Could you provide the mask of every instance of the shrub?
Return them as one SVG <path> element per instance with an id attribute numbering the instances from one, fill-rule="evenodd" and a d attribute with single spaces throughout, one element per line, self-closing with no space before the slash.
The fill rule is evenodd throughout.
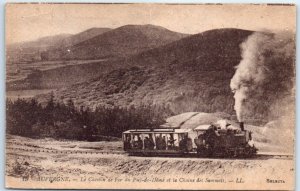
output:
<path id="1" fill-rule="evenodd" d="M 123 131 L 130 129 L 153 128 L 157 127 L 164 122 L 165 118 L 173 114 L 168 106 L 155 106 L 145 105 L 125 107 L 119 107 L 115 106 L 105 107 L 103 106 L 97 107 L 92 111 L 89 107 L 79 109 L 74 106 L 74 102 L 70 99 L 66 103 L 55 103 L 52 95 L 50 98 L 46 106 L 42 107 L 35 99 L 30 100 L 20 99 L 14 101 L 7 100 L 7 132 L 11 134 L 32 137 L 47 137 L 80 140 L 93 140 L 99 135 L 104 136 L 121 137 Z"/>

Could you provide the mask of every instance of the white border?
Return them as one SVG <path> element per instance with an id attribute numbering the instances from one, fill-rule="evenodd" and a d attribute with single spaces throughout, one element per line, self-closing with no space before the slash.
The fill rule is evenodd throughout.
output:
<path id="1" fill-rule="evenodd" d="M 0 190 L 8 190 L 4 188 L 5 156 L 5 96 L 5 35 L 5 3 L 28 3 L 32 2 L 51 3 L 186 3 L 196 4 L 211 3 L 252 3 L 256 4 L 260 3 L 277 4 L 297 4 L 297 12 L 299 3 L 295 0 L 294 1 L 284 0 L 220 0 L 208 0 L 204 1 L 196 0 L 73 0 L 69 1 L 65 0 L 3 0 L 5 1 L 0 0 L 0 26 L 2 26 L 0 30 L 0 90 L 0 105 L 3 105 L 0 108 L 0 145 L 2 157 L 0 159 L 0 173 Z M 296 129 L 295 127 L 296 134 L 296 148 L 295 152 L 296 162 L 296 170 L 300 164 L 300 160 L 298 156 L 300 152 L 300 148 L 298 145 L 300 145 L 299 128 L 300 116 L 299 112 L 300 107 L 298 98 L 300 93 L 299 86 L 300 79 L 299 74 L 300 70 L 299 65 L 299 60 L 300 50 L 299 45 L 300 39 L 298 38 L 299 32 L 299 16 L 297 13 L 297 37 L 296 50 L 296 81 L 297 85 L 296 90 L 296 118 Z M 296 190 L 300 190 L 300 176 L 298 171 L 296 171 L 296 186 Z"/>

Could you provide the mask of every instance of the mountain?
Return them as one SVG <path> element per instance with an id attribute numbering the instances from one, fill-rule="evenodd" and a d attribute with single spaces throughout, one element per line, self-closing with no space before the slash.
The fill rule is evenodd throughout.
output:
<path id="1" fill-rule="evenodd" d="M 111 30 L 113 30 L 109 28 L 91 28 L 87 30 L 82 32 L 68 37 L 64 39 L 56 46 L 52 48 L 47 50 L 42 53 L 43 57 L 42 59 L 47 60 L 64 60 L 65 58 L 64 53 L 69 53 L 70 49 L 70 47 L 75 46 L 75 45 L 93 38 L 96 36 L 100 35 Z M 83 59 L 81 58 L 80 58 L 78 59 Z"/>
<path id="2" fill-rule="evenodd" d="M 61 44 L 65 47 L 72 46 L 87 40 L 99 35 L 100 35 L 113 29 L 107 28 L 91 28 L 89 29 L 74 35 L 70 36 L 69 37 L 62 40 Z"/>
<path id="3" fill-rule="evenodd" d="M 33 41 L 18 43 L 7 45 L 7 56 L 8 62 L 17 62 L 15 63 L 26 61 L 30 62 L 34 61 L 38 61 L 42 59 L 48 59 L 48 52 L 54 52 L 64 50 L 68 47 L 79 43 L 111 30 L 110 28 L 92 28 L 87 30 L 73 35 L 71 34 L 62 34 L 51 36 L 43 37 L 37 40 Z M 60 59 L 58 56 L 56 59 Z"/>
<path id="4" fill-rule="evenodd" d="M 76 84 L 54 92 L 56 99 L 61 101 L 65 101 L 71 98 L 78 105 L 85 105 L 93 108 L 99 105 L 106 106 L 125 106 L 145 104 L 156 105 L 166 105 L 171 108 L 174 113 L 180 113 L 188 111 L 217 112 L 225 112 L 233 115 L 233 95 L 229 87 L 230 81 L 235 71 L 234 67 L 238 64 L 241 59 L 241 55 L 240 44 L 253 32 L 251 31 L 236 29 L 216 29 L 187 37 L 169 44 L 140 53 L 127 59 L 111 62 L 115 69 L 101 74 L 98 78 L 92 78 L 84 82 Z M 39 96 L 39 100 L 43 102 L 47 100 L 47 96 Z"/>
<path id="5" fill-rule="evenodd" d="M 87 40 L 74 45 L 67 48 L 57 50 L 53 52 L 49 51 L 49 59 L 91 59 L 114 58 L 121 58 L 130 56 L 146 50 L 152 49 L 169 43 L 180 39 L 189 35 L 171 31 L 162 27 L 151 25 L 126 25 L 115 29 L 96 36 Z"/>
<path id="6" fill-rule="evenodd" d="M 97 66 L 99 62 L 81 65 L 60 67 L 56 69 L 46 70 L 41 71 L 35 70 L 24 79 L 7 83 L 7 90 L 26 89 L 32 89 L 55 88 L 64 87 L 75 83 L 79 83 L 92 78 L 97 77 L 102 74 L 117 67 L 125 67 L 127 64 L 121 64 L 124 57 L 137 53 L 175 41 L 187 36 L 187 35 L 170 31 L 162 27 L 150 25 L 127 25 L 113 30 L 105 28 L 93 28 L 76 35 L 73 35 L 64 39 L 60 43 L 59 48 L 41 52 L 40 55 L 45 62 L 46 60 L 83 59 L 111 58 L 109 61 L 105 62 L 105 69 L 101 68 L 104 62 Z M 65 46 L 71 42 L 76 45 L 69 47 Z M 33 69 L 27 68 L 25 70 L 31 70 Z M 63 54 L 68 51 L 67 55 Z M 95 38 L 91 38 L 94 34 Z M 82 73 L 82 77 L 78 75 Z M 87 38 L 89 40 L 83 40 Z"/>

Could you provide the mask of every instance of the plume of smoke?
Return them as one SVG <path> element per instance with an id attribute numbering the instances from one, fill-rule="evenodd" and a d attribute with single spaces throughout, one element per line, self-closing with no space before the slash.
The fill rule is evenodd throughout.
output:
<path id="1" fill-rule="evenodd" d="M 227 121 L 225 120 L 219 120 L 218 119 L 217 124 L 220 125 L 221 129 L 226 129 Z"/>
<path id="2" fill-rule="evenodd" d="M 239 121 L 244 121 L 247 116 L 264 117 L 270 117 L 272 112 L 269 108 L 276 107 L 277 111 L 277 115 L 280 115 L 281 109 L 273 105 L 279 105 L 285 102 L 293 102 L 293 90 L 295 79 L 295 69 L 294 65 L 295 59 L 295 42 L 293 34 L 285 32 L 274 33 L 266 32 L 256 32 L 251 35 L 241 44 L 242 54 L 242 60 L 236 68 L 236 72 L 231 80 L 230 86 L 234 94 L 235 104 L 234 108 L 236 111 L 237 117 Z"/>

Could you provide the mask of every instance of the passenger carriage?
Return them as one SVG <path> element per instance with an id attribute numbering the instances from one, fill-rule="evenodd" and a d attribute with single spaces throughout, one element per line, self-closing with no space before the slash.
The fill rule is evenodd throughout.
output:
<path id="1" fill-rule="evenodd" d="M 125 131 L 123 135 L 124 150 L 133 155 L 145 155 L 149 156 L 164 155 L 180 155 L 184 153 L 193 151 L 192 141 L 189 136 L 190 129 L 181 129 L 178 128 L 174 129 L 137 129 Z"/>

